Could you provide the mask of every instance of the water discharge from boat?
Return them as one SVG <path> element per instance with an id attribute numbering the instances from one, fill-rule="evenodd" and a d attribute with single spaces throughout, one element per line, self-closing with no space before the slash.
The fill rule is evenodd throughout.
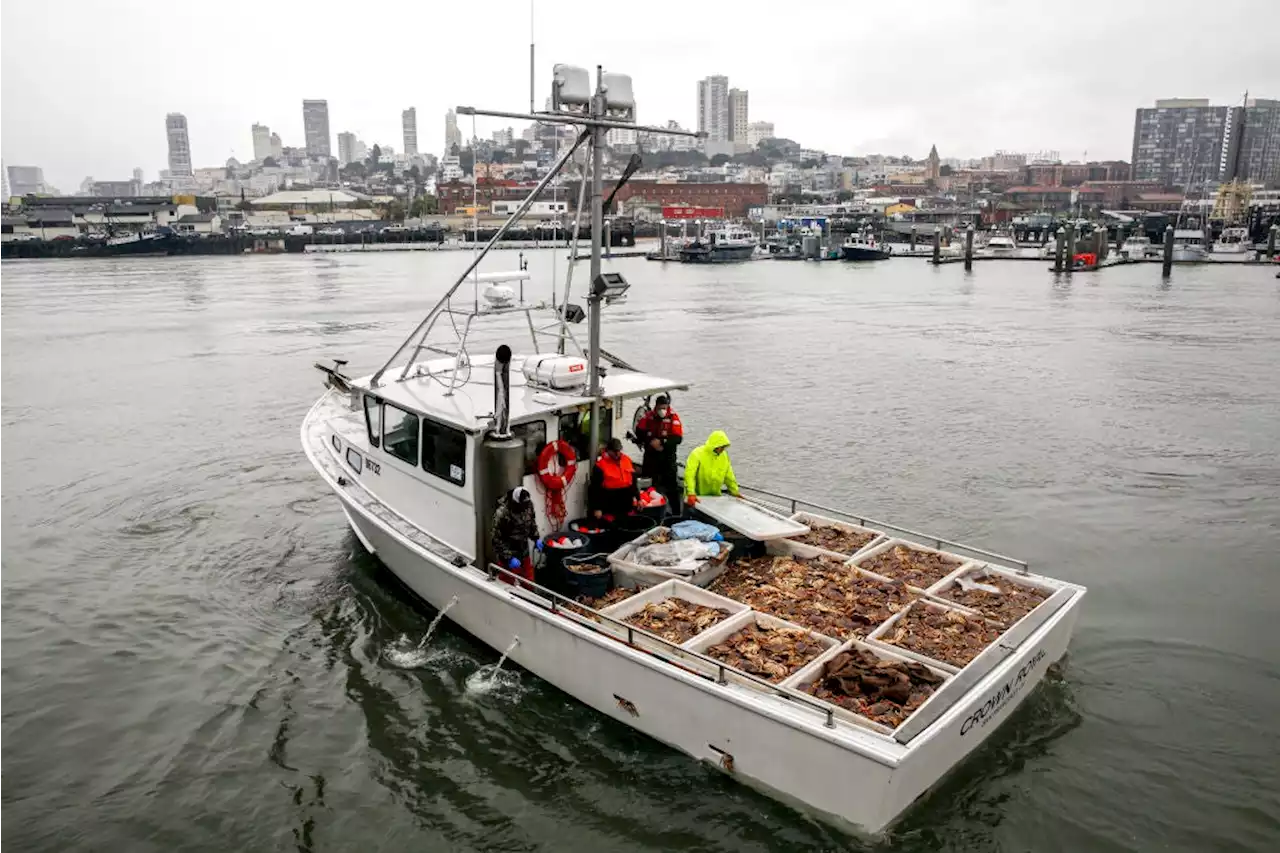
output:
<path id="1" fill-rule="evenodd" d="M 466 679 L 466 687 L 469 692 L 481 694 L 488 693 L 501 686 L 510 686 L 519 681 L 516 673 L 504 673 L 502 667 L 512 651 L 516 648 L 520 641 L 517 635 L 502 653 L 496 665 L 482 667 Z M 509 679 L 503 680 L 502 675 L 508 675 Z"/>
<path id="2" fill-rule="evenodd" d="M 446 604 L 437 614 L 428 626 L 428 628 L 418 646 L 419 649 L 423 649 L 446 614 L 452 607 L 458 603 L 458 597 L 454 594 Z"/>
<path id="3" fill-rule="evenodd" d="M 422 638 L 415 646 L 407 635 L 402 635 L 391 648 L 386 649 L 383 654 L 384 659 L 394 667 L 400 669 L 419 669 L 426 666 L 438 657 L 436 653 L 427 651 L 427 644 L 439 624 L 447 613 L 459 600 L 455 594 L 445 605 L 432 620 Z"/>

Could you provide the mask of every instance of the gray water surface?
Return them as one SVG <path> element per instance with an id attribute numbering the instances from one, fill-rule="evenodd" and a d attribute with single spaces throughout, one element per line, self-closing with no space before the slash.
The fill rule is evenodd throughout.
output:
<path id="1" fill-rule="evenodd" d="M 1180 268 L 1163 284 L 1154 265 L 1056 279 L 1036 263 L 979 263 L 973 274 L 905 259 L 874 265 L 757 263 L 704 269 L 617 260 L 634 285 L 629 302 L 608 310 L 605 347 L 651 371 L 696 383 L 675 401 L 693 441 L 724 427 L 740 478 L 1028 559 L 1036 570 L 1090 587 L 1063 676 L 1042 686 L 979 750 L 881 841 L 857 840 L 820 824 L 579 705 L 527 673 L 515 672 L 483 691 L 467 680 L 498 655 L 444 626 L 418 669 L 394 666 L 434 614 L 411 599 L 358 543 L 299 449 L 298 424 L 322 387 L 314 360 L 345 356 L 356 373 L 376 368 L 467 260 L 450 254 L 5 262 L 3 283 L 3 843 L 25 851 L 317 850 L 1274 850 L 1280 843 L 1280 285 L 1266 269 Z M 517 256 L 504 252 L 484 268 L 512 269 Z M 530 266 L 543 277 L 552 260 L 541 252 Z"/>

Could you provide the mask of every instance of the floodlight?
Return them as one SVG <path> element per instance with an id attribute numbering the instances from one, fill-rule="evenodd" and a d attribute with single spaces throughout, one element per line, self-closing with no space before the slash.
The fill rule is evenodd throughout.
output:
<path id="1" fill-rule="evenodd" d="M 626 293 L 630 286 L 620 273 L 613 272 L 601 273 L 592 281 L 592 295 L 597 298 L 603 298 L 607 300 L 617 299 Z"/>

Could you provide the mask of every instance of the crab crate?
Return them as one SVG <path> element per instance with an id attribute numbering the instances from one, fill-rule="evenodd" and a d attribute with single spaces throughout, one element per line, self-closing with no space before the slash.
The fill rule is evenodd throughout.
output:
<path id="1" fill-rule="evenodd" d="M 928 599 L 921 598 L 894 614 L 867 637 L 867 642 L 881 649 L 887 649 L 921 663 L 955 674 L 974 660 L 996 641 L 1005 630 L 1005 626 L 982 617 L 968 608 Z M 948 660 L 942 655 L 934 655 L 892 641 L 903 624 L 926 612 L 930 615 L 965 626 L 964 633 L 979 633 L 982 646 L 973 650 L 966 661 L 964 653 L 954 655 Z M 969 629 L 970 624 L 976 626 L 974 630 Z M 949 632 L 948 636 L 960 636 Z"/>
<path id="2" fill-rule="evenodd" d="M 886 534 L 882 531 L 802 511 L 794 513 L 790 518 L 806 525 L 810 528 L 809 533 L 787 538 L 794 548 L 794 553 L 800 556 L 810 556 L 827 555 L 847 560 L 858 556 L 881 543 Z M 864 540 L 851 550 L 838 550 L 802 540 L 806 537 L 812 537 L 821 530 L 832 530 Z"/>
<path id="3" fill-rule="evenodd" d="M 988 619 L 1010 627 L 1023 619 L 1063 587 L 1062 583 L 1035 575 L 1025 574 L 984 563 L 973 563 L 959 569 L 929 588 L 928 593 L 931 598 L 974 612 Z M 973 595 L 962 588 L 961 578 L 970 581 L 997 586 L 1009 591 L 1002 595 L 1010 597 L 1012 604 L 1001 600 L 1003 596 L 998 593 L 989 598 L 983 594 Z"/>
<path id="4" fill-rule="evenodd" d="M 743 673 L 779 685 L 813 660 L 823 655 L 830 649 L 839 645 L 839 641 L 813 630 L 760 611 L 747 610 L 730 617 L 685 643 L 683 647 L 724 663 L 723 677 L 727 682 L 738 684 L 754 689 L 763 689 L 759 683 L 749 678 L 742 678 Z M 740 633 L 754 627 L 772 630 L 783 629 L 799 632 L 815 647 L 815 653 L 806 660 L 773 675 L 766 673 L 752 673 L 737 667 L 709 651 L 725 643 Z M 778 655 L 762 648 L 759 656 L 766 661 L 775 661 Z"/>
<path id="5" fill-rule="evenodd" d="M 842 653 L 850 651 L 865 651 L 881 661 L 900 663 L 919 663 L 940 681 L 929 697 L 894 726 L 877 721 L 844 705 L 825 699 L 818 699 L 832 706 L 834 715 L 841 719 L 889 736 L 913 715 L 919 713 L 936 700 L 952 677 L 952 673 L 932 662 L 918 661 L 895 648 L 885 648 L 856 638 L 852 638 L 829 649 L 781 683 L 782 688 L 794 690 L 816 699 L 815 691 L 824 673 L 827 664 Z M 937 701 L 944 703 L 949 700 L 945 698 Z"/>

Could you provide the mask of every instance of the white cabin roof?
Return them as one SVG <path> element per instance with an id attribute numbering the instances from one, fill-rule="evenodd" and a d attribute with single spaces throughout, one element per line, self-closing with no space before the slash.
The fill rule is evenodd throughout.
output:
<path id="1" fill-rule="evenodd" d="M 352 380 L 352 386 L 374 394 L 388 402 L 468 432 L 480 432 L 488 427 L 494 411 L 493 355 L 473 358 L 469 380 L 465 366 L 459 372 L 459 379 L 468 379 L 446 397 L 455 359 L 446 357 L 417 363 L 403 382 L 398 379 L 402 366 L 387 370 L 377 388 L 370 387 L 371 375 Z M 512 358 L 510 373 L 510 420 L 514 424 L 551 413 L 590 404 L 591 398 L 585 395 L 585 388 L 579 393 L 558 391 L 527 385 L 522 370 L 525 356 L 517 355 Z M 634 397 L 689 387 L 686 382 L 601 365 L 609 371 L 601 380 L 603 396 L 607 398 Z"/>

